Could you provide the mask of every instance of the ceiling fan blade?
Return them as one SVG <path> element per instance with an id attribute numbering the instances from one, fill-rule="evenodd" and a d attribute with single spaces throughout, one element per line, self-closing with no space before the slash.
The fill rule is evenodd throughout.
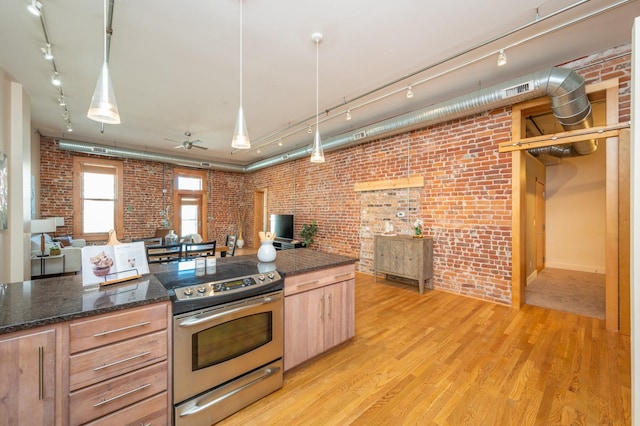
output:
<path id="1" fill-rule="evenodd" d="M 208 148 L 204 146 L 196 145 L 192 145 L 192 147 L 200 149 L 207 150 Z"/>
<path id="2" fill-rule="evenodd" d="M 168 138 L 164 138 L 162 139 L 170 142 L 178 143 L 182 143 L 180 141 Z"/>
<path id="3" fill-rule="evenodd" d="M 176 146 L 172 147 L 175 149 L 177 149 L 185 147 L 181 144 Z"/>

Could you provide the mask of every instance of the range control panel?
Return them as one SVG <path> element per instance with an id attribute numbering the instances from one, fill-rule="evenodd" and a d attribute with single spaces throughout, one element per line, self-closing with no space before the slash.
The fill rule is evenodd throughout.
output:
<path id="1" fill-rule="evenodd" d="M 268 272 L 250 275 L 227 280 L 209 282 L 177 288 L 174 289 L 175 295 L 178 301 L 192 300 L 218 296 L 224 294 L 239 293 L 250 287 L 255 287 L 266 284 L 270 284 L 281 279 L 280 275 L 276 270 Z"/>

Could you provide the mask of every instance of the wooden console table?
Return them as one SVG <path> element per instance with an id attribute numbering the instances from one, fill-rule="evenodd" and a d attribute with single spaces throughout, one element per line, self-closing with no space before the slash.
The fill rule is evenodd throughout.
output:
<path id="1" fill-rule="evenodd" d="M 427 282 L 427 288 L 433 288 L 433 242 L 432 238 L 415 238 L 405 235 L 388 236 L 384 235 L 374 235 L 374 283 L 377 279 L 378 273 L 383 273 L 387 276 L 389 275 L 413 279 L 418 281 L 420 294 L 424 293 L 425 283 L 425 279 Z"/>

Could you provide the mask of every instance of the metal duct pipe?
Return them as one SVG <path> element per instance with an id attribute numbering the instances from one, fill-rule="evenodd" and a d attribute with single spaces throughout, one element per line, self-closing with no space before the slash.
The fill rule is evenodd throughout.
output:
<path id="1" fill-rule="evenodd" d="M 217 170 L 243 173 L 246 170 L 244 166 L 223 163 L 200 161 L 188 158 L 149 152 L 128 149 L 63 139 L 58 138 L 57 141 L 60 149 L 69 151 L 113 157 L 122 158 L 134 159 L 146 161 L 153 161 L 203 169 L 213 169 Z"/>
<path id="2" fill-rule="evenodd" d="M 354 131 L 326 139 L 323 143 L 323 149 L 328 152 L 359 144 L 370 140 L 393 135 L 420 128 L 545 96 L 551 96 L 553 112 L 567 130 L 592 127 L 591 107 L 584 86 L 584 81 L 574 70 L 554 67 L 547 70 L 537 72 L 461 96 L 364 127 Z M 165 155 L 90 144 L 59 139 L 61 149 L 96 154 L 163 162 L 194 167 L 246 173 L 251 172 L 310 155 L 311 146 L 300 148 L 244 166 L 221 163 L 199 162 L 195 160 Z M 566 148 L 561 146 L 540 148 L 538 155 L 546 154 L 555 156 L 582 155 L 594 152 L 598 144 L 594 141 L 574 143 L 572 147 Z"/>

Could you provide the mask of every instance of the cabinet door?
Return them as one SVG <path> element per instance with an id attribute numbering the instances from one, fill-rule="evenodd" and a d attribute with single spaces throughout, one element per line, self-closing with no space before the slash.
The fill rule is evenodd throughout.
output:
<path id="1" fill-rule="evenodd" d="M 399 275 L 409 278 L 418 279 L 420 269 L 423 263 L 421 245 L 423 240 L 418 240 L 414 241 L 410 240 L 405 240 L 403 241 L 397 241 L 398 246 L 400 246 L 398 252 L 402 253 L 402 257 L 398 259 L 398 270 Z"/>
<path id="2" fill-rule="evenodd" d="M 395 271 L 394 265 L 397 261 L 398 257 L 397 249 L 398 251 L 397 243 L 395 240 L 387 238 L 377 238 L 377 242 L 375 250 L 376 269 L 383 271 Z"/>
<path id="3" fill-rule="evenodd" d="M 0 340 L 0 400 L 0 423 L 6 424 L 53 425 L 55 420 L 55 355 L 56 333 L 55 328 L 38 332 Z"/>
<path id="4" fill-rule="evenodd" d="M 354 280 L 349 280 L 325 287 L 324 302 L 324 351 L 343 342 L 354 336 L 355 331 L 354 294 Z"/>
<path id="5" fill-rule="evenodd" d="M 323 324 L 324 288 L 312 290 L 285 297 L 284 306 L 285 313 L 284 360 L 284 369 L 287 370 L 315 356 L 323 351 Z"/>

